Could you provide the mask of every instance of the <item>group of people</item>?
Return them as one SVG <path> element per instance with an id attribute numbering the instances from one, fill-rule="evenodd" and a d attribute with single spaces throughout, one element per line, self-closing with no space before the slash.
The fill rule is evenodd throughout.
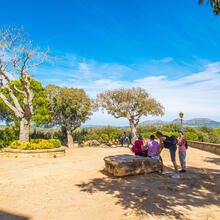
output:
<path id="1" fill-rule="evenodd" d="M 164 148 L 165 148 L 169 149 L 170 153 L 171 160 L 173 164 L 175 171 L 175 172 L 172 176 L 172 178 L 180 178 L 180 177 L 179 173 L 185 173 L 186 171 L 186 151 L 188 147 L 188 145 L 186 139 L 184 135 L 184 131 L 185 130 L 181 129 L 177 132 L 179 133 L 179 137 L 178 139 L 174 136 L 168 137 L 170 136 L 164 135 L 159 131 L 156 132 L 156 137 L 158 138 L 159 142 L 155 141 L 155 136 L 153 135 L 150 136 L 150 141 L 148 142 L 144 145 L 143 138 L 141 135 L 138 140 L 136 140 L 132 148 L 132 150 L 135 154 L 139 156 L 150 157 L 160 160 L 162 165 L 161 172 L 161 174 L 165 174 L 163 166 L 163 161 L 161 157 L 161 153 L 163 149 Z M 176 162 L 176 156 L 177 146 L 178 144 L 179 152 L 179 158 L 181 165 L 182 169 L 180 171 L 178 170 L 178 166 Z"/>
<path id="2" fill-rule="evenodd" d="M 119 136 L 119 139 L 122 145 L 122 146 L 126 144 L 131 145 L 132 143 L 132 139 L 133 137 L 131 131 L 127 137 L 127 133 L 125 131 L 123 134 Z"/>

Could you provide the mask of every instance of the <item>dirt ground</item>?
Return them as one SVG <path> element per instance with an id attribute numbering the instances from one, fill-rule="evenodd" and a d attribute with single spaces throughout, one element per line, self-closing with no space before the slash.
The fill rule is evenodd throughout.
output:
<path id="1" fill-rule="evenodd" d="M 130 153 L 130 150 L 125 148 L 108 149 L 98 148 L 76 148 L 68 151 L 66 157 L 49 159 L 21 159 L 17 158 L 13 159 L 5 158 L 0 158 L 0 220 L 79 220 L 83 219 L 94 220 L 109 220 L 162 219 L 170 219 L 207 220 L 220 219 L 220 156 L 199 150 L 190 148 L 187 153 L 187 158 L 188 172 L 179 179 L 171 179 L 170 177 L 173 171 L 167 150 L 163 151 L 163 157 L 166 168 L 167 174 L 163 176 L 155 174 L 117 178 L 110 176 L 103 170 L 104 166 L 103 157 L 110 155 Z"/>

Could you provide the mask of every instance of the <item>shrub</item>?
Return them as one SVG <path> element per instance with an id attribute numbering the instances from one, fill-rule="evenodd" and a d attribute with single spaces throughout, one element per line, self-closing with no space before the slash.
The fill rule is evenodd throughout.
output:
<path id="1" fill-rule="evenodd" d="M 18 131 L 14 128 L 16 127 L 11 126 L 7 126 L 5 129 L 1 129 L 0 132 L 0 146 L 1 148 L 6 147 L 8 147 L 14 140 L 18 139 Z"/>
<path id="2" fill-rule="evenodd" d="M 141 135 L 145 138 L 149 139 L 151 135 L 155 135 L 155 132 L 148 132 L 144 133 L 141 133 Z"/>
<path id="3" fill-rule="evenodd" d="M 184 137 L 185 135 L 186 140 L 196 141 L 200 140 L 199 139 L 198 135 L 192 132 L 185 132 Z"/>
<path id="4" fill-rule="evenodd" d="M 29 142 L 26 142 L 20 143 L 19 140 L 17 140 L 11 143 L 10 146 L 13 149 L 29 150 L 42 149 L 51 149 L 61 147 L 61 142 L 57 139 L 52 139 L 48 140 L 42 139 L 33 139 Z"/>
<path id="5" fill-rule="evenodd" d="M 102 141 L 110 140 L 109 139 L 109 138 L 108 134 L 102 134 L 99 139 Z"/>
<path id="6" fill-rule="evenodd" d="M 118 132 L 114 131 L 115 132 L 111 132 L 109 136 L 110 139 L 118 139 L 120 134 Z"/>
<path id="7" fill-rule="evenodd" d="M 196 133 L 198 136 L 198 141 L 203 142 L 209 142 L 209 135 L 208 134 L 198 130 L 197 129 Z"/>
<path id="8" fill-rule="evenodd" d="M 220 128 L 217 128 L 215 129 L 216 133 L 220 135 Z"/>

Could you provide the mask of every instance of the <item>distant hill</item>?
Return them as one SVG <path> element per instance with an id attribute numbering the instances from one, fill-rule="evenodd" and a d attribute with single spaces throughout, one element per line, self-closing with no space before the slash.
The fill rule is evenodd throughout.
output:
<path id="1" fill-rule="evenodd" d="M 187 120 L 183 120 L 183 125 L 186 126 L 196 126 L 194 127 L 201 126 L 218 127 L 220 127 L 220 122 L 215 121 L 207 118 L 193 118 L 195 119 Z M 161 125 L 173 123 L 176 124 L 181 124 L 181 120 L 180 119 L 176 119 L 174 120 L 169 122 L 160 120 L 151 120 L 145 121 L 139 124 L 142 125 L 148 125 L 146 124 L 153 125 Z"/>

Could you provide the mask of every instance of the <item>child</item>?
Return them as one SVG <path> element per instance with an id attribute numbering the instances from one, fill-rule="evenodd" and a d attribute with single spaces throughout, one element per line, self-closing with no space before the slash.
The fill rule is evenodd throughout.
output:
<path id="1" fill-rule="evenodd" d="M 182 129 L 181 128 L 178 132 L 180 136 L 179 141 L 178 139 L 179 151 L 179 159 L 181 164 L 182 170 L 181 169 L 180 173 L 185 173 L 186 171 L 186 140 L 184 134 L 184 130 Z"/>

